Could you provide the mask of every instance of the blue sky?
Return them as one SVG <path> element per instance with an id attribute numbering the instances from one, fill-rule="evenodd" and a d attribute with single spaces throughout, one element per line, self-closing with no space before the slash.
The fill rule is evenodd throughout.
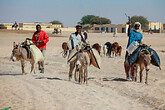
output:
<path id="1" fill-rule="evenodd" d="M 149 21 L 156 22 L 160 22 L 165 23 L 165 0 L 0 0 L 0 22 L 3 23 L 14 23 L 15 21 L 20 22 L 25 22 L 29 23 L 38 22 L 42 22 L 47 23 L 53 20 L 57 20 L 61 21 L 64 25 L 64 27 L 66 27 L 75 26 L 81 19 L 84 15 L 94 15 L 108 18 L 111 20 L 112 24 L 120 24 L 127 21 L 125 14 L 126 13 L 131 16 L 137 15 L 138 16 L 142 16 L 146 17 Z"/>

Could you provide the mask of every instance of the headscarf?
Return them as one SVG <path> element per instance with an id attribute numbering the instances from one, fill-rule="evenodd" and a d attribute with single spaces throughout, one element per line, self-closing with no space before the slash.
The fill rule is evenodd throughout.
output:
<path id="1" fill-rule="evenodd" d="M 139 22 L 135 22 L 134 24 L 134 28 L 136 24 L 137 25 L 138 24 L 139 26 L 140 24 L 139 29 L 135 29 L 135 28 L 133 29 L 137 32 L 140 32 L 141 28 L 141 23 Z"/>

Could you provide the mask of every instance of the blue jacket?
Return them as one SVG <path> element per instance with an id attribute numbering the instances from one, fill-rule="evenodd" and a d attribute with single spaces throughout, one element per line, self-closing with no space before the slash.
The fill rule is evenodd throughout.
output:
<path id="1" fill-rule="evenodd" d="M 136 32 L 133 30 L 131 30 L 129 36 L 128 35 L 129 38 L 127 46 L 127 49 L 131 43 L 135 41 L 138 41 L 136 42 L 141 43 L 141 41 L 143 37 L 143 36 L 140 32 Z"/>

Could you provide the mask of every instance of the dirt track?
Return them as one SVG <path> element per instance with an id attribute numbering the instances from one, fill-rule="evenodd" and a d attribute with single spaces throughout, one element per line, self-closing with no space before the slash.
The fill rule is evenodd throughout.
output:
<path id="1" fill-rule="evenodd" d="M 40 74 L 38 70 L 36 75 L 30 73 L 30 67 L 29 63 L 25 64 L 27 65 L 26 69 L 27 75 L 21 75 L 20 62 L 13 62 L 9 60 L 11 54 L 12 46 L 12 41 L 20 42 L 24 40 L 28 37 L 32 37 L 32 33 L 19 33 L 0 32 L 0 85 L 0 95 L 1 93 L 0 102 L 0 109 L 10 107 L 14 110 L 42 110 L 46 109 L 53 110 L 100 110 L 100 109 L 105 110 L 153 110 L 157 109 L 164 110 L 165 108 L 165 53 L 160 51 L 165 50 L 165 34 L 144 34 L 144 40 L 147 44 L 152 45 L 152 48 L 156 50 L 160 57 L 162 70 L 161 71 L 156 67 L 151 65 L 149 73 L 149 86 L 143 83 L 139 83 L 139 76 L 137 82 L 133 82 L 125 80 L 125 76 L 123 64 L 124 60 L 125 49 L 127 42 L 127 38 L 125 34 L 118 34 L 119 37 L 116 38 L 112 37 L 112 34 L 102 34 L 98 33 L 96 34 L 92 33 L 88 34 L 89 38 L 88 40 L 93 44 L 97 42 L 103 44 L 108 41 L 112 42 L 117 41 L 123 47 L 122 56 L 120 57 L 109 58 L 107 57 L 101 57 L 102 63 L 100 71 L 99 69 L 93 67 L 89 67 L 89 85 L 80 85 L 72 79 L 72 81 L 68 81 L 68 72 L 69 66 L 66 62 L 66 59 L 62 58 L 60 52 L 62 51 L 61 46 L 62 42 L 68 41 L 69 33 L 67 37 L 50 37 L 50 41 L 47 46 L 46 54 L 45 69 L 45 74 Z M 145 77 L 145 72 L 143 72 L 143 82 Z"/>

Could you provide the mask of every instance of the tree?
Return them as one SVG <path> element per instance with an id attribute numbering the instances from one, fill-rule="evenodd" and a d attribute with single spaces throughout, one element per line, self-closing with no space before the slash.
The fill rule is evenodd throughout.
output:
<path id="1" fill-rule="evenodd" d="M 0 24 L 0 29 L 7 29 L 7 26 L 6 28 L 4 24 Z"/>
<path id="2" fill-rule="evenodd" d="M 111 23 L 110 19 L 109 19 L 102 17 L 97 16 L 95 17 L 90 20 L 90 24 L 93 24 L 91 25 L 96 24 L 111 24 Z"/>
<path id="3" fill-rule="evenodd" d="M 83 25 L 86 24 L 90 24 L 90 20 L 96 16 L 94 15 L 87 15 L 82 17 L 80 22 L 77 23 Z"/>
<path id="4" fill-rule="evenodd" d="M 149 21 L 147 20 L 148 19 L 142 16 L 135 16 L 131 17 L 131 19 L 132 26 L 131 26 L 132 28 L 135 22 L 140 22 L 141 24 L 141 28 L 144 29 L 148 29 Z"/>
<path id="5" fill-rule="evenodd" d="M 49 23 L 56 24 L 61 24 L 62 28 L 63 27 L 63 23 L 59 22 L 61 21 L 55 20 L 53 21 L 52 21 Z"/>

